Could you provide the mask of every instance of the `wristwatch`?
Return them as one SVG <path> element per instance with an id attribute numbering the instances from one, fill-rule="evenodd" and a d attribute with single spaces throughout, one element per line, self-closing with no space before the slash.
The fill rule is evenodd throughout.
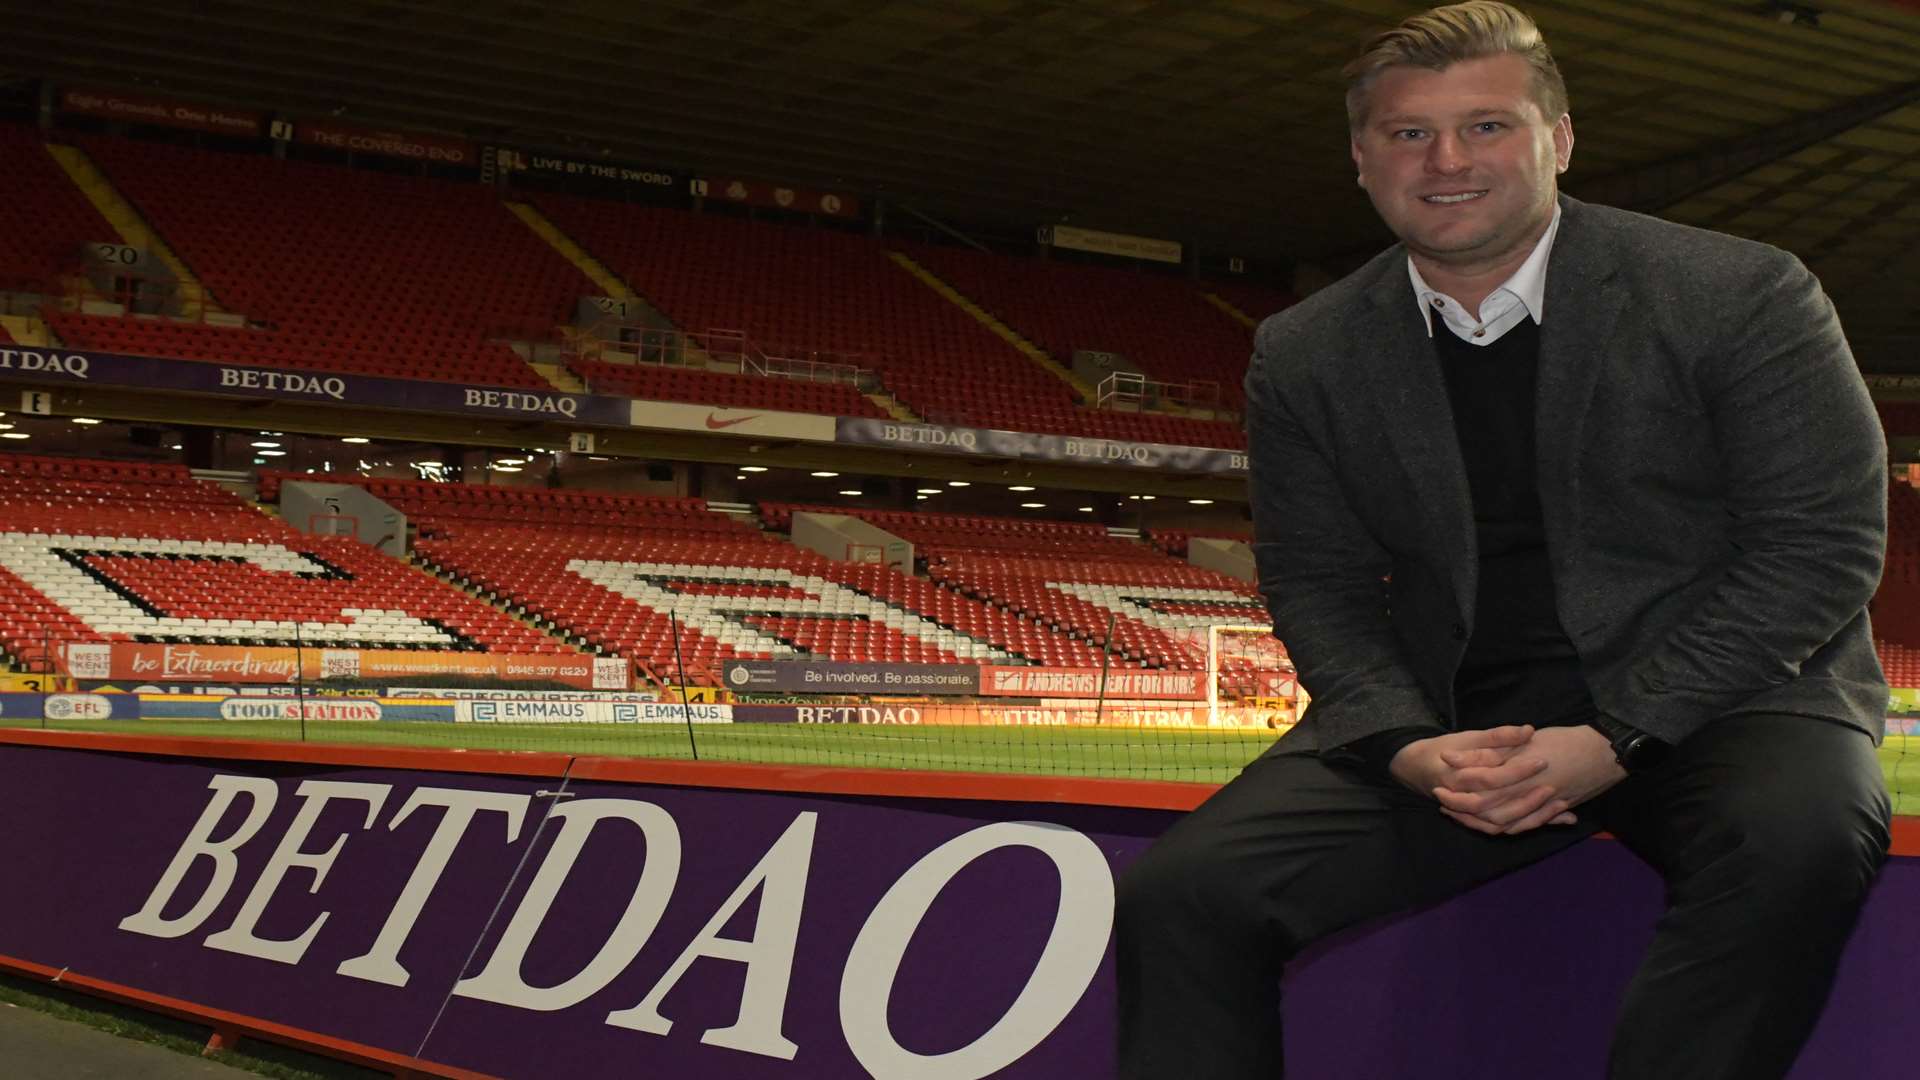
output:
<path id="1" fill-rule="evenodd" d="M 1588 723 L 1607 738 L 1618 763 L 1630 774 L 1658 765 L 1671 751 L 1672 745 L 1652 735 L 1600 713 Z"/>

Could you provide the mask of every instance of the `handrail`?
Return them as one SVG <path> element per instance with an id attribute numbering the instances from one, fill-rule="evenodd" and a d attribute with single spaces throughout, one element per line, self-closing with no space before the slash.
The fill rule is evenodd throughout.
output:
<path id="1" fill-rule="evenodd" d="M 1217 416 L 1223 414 L 1220 385 L 1214 380 L 1170 381 L 1156 380 L 1137 372 L 1115 371 L 1102 380 L 1096 388 L 1096 408 L 1113 411 L 1124 405 L 1131 406 L 1131 412 L 1156 407 L 1210 410 Z"/>

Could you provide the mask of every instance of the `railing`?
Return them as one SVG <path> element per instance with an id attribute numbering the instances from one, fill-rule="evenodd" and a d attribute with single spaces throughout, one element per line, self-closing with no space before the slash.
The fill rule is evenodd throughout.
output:
<path id="1" fill-rule="evenodd" d="M 814 350 L 803 350 L 778 347 L 771 351 L 749 342 L 742 364 L 741 373 L 800 381 L 849 384 L 864 390 L 878 390 L 882 387 L 876 369 L 880 354 Z"/>
<path id="2" fill-rule="evenodd" d="M 716 330 L 693 332 L 657 328 L 639 323 L 610 318 L 571 331 L 569 359 L 590 360 L 614 364 L 691 367 L 706 370 L 716 362 L 722 367 L 740 371 L 749 343 L 740 331 Z"/>
<path id="3" fill-rule="evenodd" d="M 87 302 L 102 302 L 120 305 L 124 314 L 161 315 L 180 321 L 200 322 L 213 321 L 232 323 L 237 317 L 213 310 L 212 293 L 200 282 L 182 282 L 167 272 L 139 267 L 89 267 L 85 272 L 67 276 L 56 294 L 61 308 L 81 312 Z"/>
<path id="4" fill-rule="evenodd" d="M 869 393 L 885 393 L 875 366 L 882 356 L 871 353 L 763 347 L 738 330 L 713 328 L 703 332 L 668 330 L 613 318 L 569 331 L 572 336 L 565 351 L 567 360 L 589 360 L 612 364 L 683 367 L 797 381 L 847 384 Z"/>
<path id="5" fill-rule="evenodd" d="M 1101 381 L 1097 388 L 1096 409 L 1137 412 L 1153 409 L 1206 414 L 1207 418 L 1225 419 L 1227 414 L 1221 405 L 1220 384 L 1210 380 L 1175 382 L 1155 380 L 1135 372 L 1114 372 Z"/>

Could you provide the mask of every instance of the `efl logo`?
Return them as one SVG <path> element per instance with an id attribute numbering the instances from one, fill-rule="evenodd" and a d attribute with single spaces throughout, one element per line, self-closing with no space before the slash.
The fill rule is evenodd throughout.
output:
<path id="1" fill-rule="evenodd" d="M 112 713 L 110 701 L 103 696 L 90 694 L 57 694 L 46 697 L 45 712 L 49 719 L 103 720 L 111 718 Z"/>

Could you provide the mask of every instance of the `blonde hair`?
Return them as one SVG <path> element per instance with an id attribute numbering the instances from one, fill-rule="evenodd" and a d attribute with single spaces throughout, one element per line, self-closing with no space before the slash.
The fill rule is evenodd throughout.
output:
<path id="1" fill-rule="evenodd" d="M 1351 129 L 1357 132 L 1366 123 L 1371 85 L 1383 71 L 1393 67 L 1410 66 L 1440 71 L 1456 63 L 1503 54 L 1519 55 L 1531 65 L 1536 100 L 1550 124 L 1569 111 L 1565 83 L 1539 28 L 1527 14 L 1499 0 L 1471 0 L 1461 3 L 1430 9 L 1374 36 L 1342 72 L 1347 82 L 1346 105 Z"/>

